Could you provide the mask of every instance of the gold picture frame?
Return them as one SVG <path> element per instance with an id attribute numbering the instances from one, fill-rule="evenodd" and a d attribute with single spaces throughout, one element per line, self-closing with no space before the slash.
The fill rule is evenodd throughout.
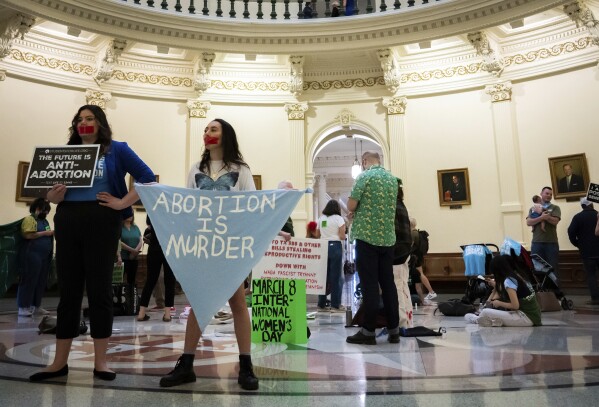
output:
<path id="1" fill-rule="evenodd" d="M 587 166 L 586 155 L 582 153 L 580 154 L 575 154 L 548 158 L 552 185 L 554 198 L 559 199 L 578 198 L 586 195 L 590 180 Z M 570 180 L 566 179 L 569 171 Z"/>
<path id="2" fill-rule="evenodd" d="M 32 203 L 36 198 L 43 197 L 45 198 L 49 188 L 25 188 L 25 183 L 30 163 L 29 162 L 19 161 L 17 170 L 16 189 L 16 193 L 15 198 L 16 202 L 24 202 L 28 204 Z"/>
<path id="3" fill-rule="evenodd" d="M 261 190 L 262 188 L 261 175 L 253 175 L 254 185 L 255 183 L 256 190 Z"/>
<path id="4" fill-rule="evenodd" d="M 471 205 L 471 196 L 469 184 L 469 174 L 467 168 L 457 168 L 459 169 L 437 170 L 439 200 L 440 206 L 452 206 Z"/>
<path id="5" fill-rule="evenodd" d="M 136 210 L 142 211 L 146 211 L 140 199 L 131 206 Z M 129 175 L 129 181 L 128 190 L 131 191 L 134 186 L 135 181 L 133 177 Z M 159 175 L 155 173 L 156 181 L 157 182 L 159 182 Z"/>

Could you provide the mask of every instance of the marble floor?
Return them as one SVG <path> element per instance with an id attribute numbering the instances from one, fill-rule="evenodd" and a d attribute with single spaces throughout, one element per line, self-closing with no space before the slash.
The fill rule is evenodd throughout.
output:
<path id="1" fill-rule="evenodd" d="M 237 384 L 237 347 L 231 323 L 213 322 L 207 329 L 196 354 L 195 369 L 198 379 L 196 383 L 165 389 L 158 387 L 159 378 L 172 369 L 182 349 L 186 318 L 177 318 L 186 304 L 185 296 L 177 296 L 175 315 L 170 323 L 162 322 L 160 313 L 152 313 L 149 322 L 137 322 L 134 317 L 115 317 L 114 332 L 109 345 L 109 363 L 118 374 L 116 381 L 105 382 L 93 378 L 92 340 L 85 334 L 75 340 L 69 363 L 69 376 L 40 383 L 29 383 L 28 376 L 53 359 L 54 339 L 52 335 L 38 335 L 37 328 L 41 317 L 17 317 L 14 297 L 0 299 L 0 406 L 183 406 L 376 406 L 503 406 L 516 402 L 534 406 L 590 406 L 597 402 L 599 390 L 599 307 L 586 305 L 588 296 L 569 296 L 574 302 L 574 310 L 543 314 L 544 326 L 533 328 L 486 328 L 466 324 L 462 318 L 435 315 L 435 306 L 419 307 L 415 312 L 415 324 L 435 329 L 443 326 L 447 332 L 441 337 L 402 338 L 399 344 L 389 344 L 384 336 L 379 336 L 376 346 L 351 345 L 344 338 L 357 330 L 345 327 L 345 314 L 319 313 L 307 322 L 312 333 L 307 345 L 253 344 L 252 356 L 256 374 L 260 379 L 260 389 L 256 392 L 243 391 Z M 54 313 L 58 298 L 44 298 L 44 306 Z M 438 300 L 460 297 L 459 293 L 439 295 Z M 345 304 L 352 304 L 348 289 L 344 295 Z M 307 311 L 315 311 L 316 305 L 311 301 Z"/>

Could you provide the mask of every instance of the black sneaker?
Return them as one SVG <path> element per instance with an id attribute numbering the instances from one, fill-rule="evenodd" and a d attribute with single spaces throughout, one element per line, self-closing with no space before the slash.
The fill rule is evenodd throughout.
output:
<path id="1" fill-rule="evenodd" d="M 193 369 L 193 357 L 185 357 L 189 355 L 182 355 L 177 362 L 175 367 L 168 375 L 161 378 L 160 383 L 160 387 L 171 387 L 176 386 L 187 383 L 191 383 L 196 381 L 196 376 Z"/>
<path id="2" fill-rule="evenodd" d="M 400 334 L 398 333 L 394 334 L 389 334 L 388 337 L 388 342 L 391 343 L 399 343 L 400 341 Z"/>
<path id="3" fill-rule="evenodd" d="M 349 336 L 346 338 L 346 342 L 349 343 L 355 344 L 372 345 L 376 345 L 376 339 L 374 335 L 370 336 L 364 335 L 360 329 L 355 335 Z"/>

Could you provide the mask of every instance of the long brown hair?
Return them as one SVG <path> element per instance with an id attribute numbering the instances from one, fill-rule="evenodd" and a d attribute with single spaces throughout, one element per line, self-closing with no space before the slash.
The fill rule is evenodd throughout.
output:
<path id="1" fill-rule="evenodd" d="M 226 168 L 229 169 L 231 164 L 243 165 L 249 168 L 248 164 L 244 160 L 239 148 L 236 133 L 232 125 L 222 119 L 217 118 L 211 121 L 216 121 L 220 123 L 222 132 L 221 140 L 221 144 L 223 151 L 223 162 Z M 205 149 L 198 167 L 200 171 L 206 174 L 209 172 L 210 152 L 209 150 Z"/>
<path id="2" fill-rule="evenodd" d="M 112 132 L 105 113 L 102 108 L 95 105 L 82 105 L 79 109 L 73 119 L 69 131 L 70 135 L 69 136 L 68 145 L 78 145 L 82 144 L 82 139 L 78 132 L 77 126 L 80 113 L 84 110 L 90 110 L 93 114 L 98 125 L 98 135 L 97 144 L 100 144 L 100 155 L 105 154 L 111 144 L 112 138 Z"/>

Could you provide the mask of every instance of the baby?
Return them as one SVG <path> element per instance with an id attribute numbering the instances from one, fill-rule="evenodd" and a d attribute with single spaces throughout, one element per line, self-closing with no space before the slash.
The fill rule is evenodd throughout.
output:
<path id="1" fill-rule="evenodd" d="M 532 198 L 533 203 L 534 203 L 532 207 L 531 206 L 531 211 L 530 218 L 533 219 L 537 218 L 541 216 L 544 210 L 541 197 L 538 195 L 534 195 Z M 544 233 L 545 231 L 545 221 L 541 221 L 541 228 Z M 537 225 L 535 225 L 532 229 L 534 233 L 534 231 Z"/>

